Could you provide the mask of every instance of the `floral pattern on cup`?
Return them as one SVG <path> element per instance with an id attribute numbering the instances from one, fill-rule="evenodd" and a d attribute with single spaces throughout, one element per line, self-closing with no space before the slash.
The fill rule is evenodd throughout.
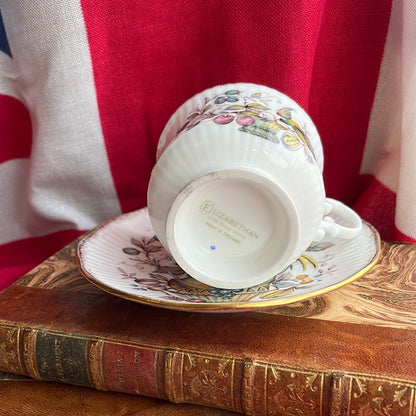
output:
<path id="1" fill-rule="evenodd" d="M 185 123 L 177 130 L 177 135 L 194 127 L 204 121 L 212 121 L 219 125 L 224 125 L 235 124 L 238 130 L 244 132 L 258 136 L 276 143 L 281 143 L 291 150 L 296 150 L 306 146 L 313 154 L 313 148 L 305 131 L 300 122 L 296 120 L 295 110 L 289 107 L 284 107 L 278 108 L 276 112 L 272 107 L 277 107 L 273 102 L 273 98 L 269 97 L 264 92 L 255 92 L 249 95 L 245 95 L 242 90 L 230 89 L 211 98 L 205 97 L 204 101 L 200 107 L 194 109 L 187 117 Z"/>

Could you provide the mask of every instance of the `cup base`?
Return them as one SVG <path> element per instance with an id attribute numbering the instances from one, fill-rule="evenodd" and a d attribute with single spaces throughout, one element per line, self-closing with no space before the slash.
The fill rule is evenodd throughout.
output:
<path id="1" fill-rule="evenodd" d="M 299 239 L 299 221 L 296 208 L 288 194 L 276 183 L 261 173 L 248 170 L 233 169 L 216 171 L 200 177 L 192 182 L 179 193 L 172 205 L 167 218 L 166 231 L 168 248 L 175 260 L 189 275 L 206 284 L 221 288 L 233 289 L 249 287 L 263 282 L 271 278 L 294 261 L 294 255 Z"/>

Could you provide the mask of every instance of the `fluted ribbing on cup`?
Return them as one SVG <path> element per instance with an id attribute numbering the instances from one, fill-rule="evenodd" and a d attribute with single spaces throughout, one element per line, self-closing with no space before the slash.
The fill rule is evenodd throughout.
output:
<path id="1" fill-rule="evenodd" d="M 303 211 L 300 233 L 302 237 L 301 246 L 305 249 L 313 239 L 322 218 L 325 194 L 321 175 L 317 166 L 309 153 L 306 158 L 304 153 L 309 151 L 303 148 L 296 150 L 283 149 L 283 144 L 278 144 L 237 130 L 231 131 L 208 121 L 209 129 L 204 123 L 184 133 L 170 145 L 160 158 L 153 172 L 149 185 L 148 201 L 149 211 L 153 226 L 162 243 L 166 246 L 165 224 L 169 209 L 179 192 L 192 181 L 199 177 L 217 170 L 228 169 L 238 169 L 243 166 L 248 170 L 259 171 L 272 179 L 276 178 L 282 188 L 286 188 L 298 210 Z"/>

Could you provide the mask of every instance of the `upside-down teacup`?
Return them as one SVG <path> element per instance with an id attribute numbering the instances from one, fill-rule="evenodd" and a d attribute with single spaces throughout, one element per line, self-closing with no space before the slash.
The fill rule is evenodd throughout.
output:
<path id="1" fill-rule="evenodd" d="M 325 237 L 353 238 L 361 231 L 361 219 L 354 211 L 337 201 L 326 197 L 322 174 L 323 164 L 323 152 L 319 135 L 311 119 L 301 107 L 286 95 L 268 87 L 245 83 L 218 86 L 204 91 L 187 101 L 172 115 L 160 137 L 156 163 L 148 186 L 148 207 L 150 219 L 158 238 L 182 269 L 199 281 L 212 286 L 231 289 L 248 287 L 267 281 L 293 263 L 312 243 Z"/>

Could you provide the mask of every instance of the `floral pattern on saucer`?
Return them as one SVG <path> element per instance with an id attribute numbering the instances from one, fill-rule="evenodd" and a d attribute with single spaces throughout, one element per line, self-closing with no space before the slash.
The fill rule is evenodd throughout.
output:
<path id="1" fill-rule="evenodd" d="M 323 275 L 328 276 L 336 271 L 336 266 L 333 262 L 333 256 L 329 253 L 321 257 L 319 261 L 313 257 L 313 252 L 328 250 L 334 243 L 328 242 L 313 244 L 305 254 L 283 272 L 277 275 L 268 282 L 246 289 L 223 289 L 209 286 L 199 282 L 188 275 L 178 266 L 172 260 L 155 236 L 148 240 L 144 239 L 138 240 L 134 237 L 130 238 L 131 246 L 121 248 L 127 259 L 116 266 L 121 278 L 130 280 L 131 289 L 141 292 L 156 291 L 165 293 L 162 299 L 175 301 L 204 303 L 209 302 L 238 302 L 252 300 L 256 298 L 263 299 L 271 299 L 291 294 L 295 291 L 315 285 L 321 281 Z"/>
<path id="2" fill-rule="evenodd" d="M 154 234 L 146 208 L 128 214 L 124 214 L 103 224 L 80 241 L 78 248 L 77 257 L 80 268 L 85 277 L 103 290 L 134 301 L 174 309 L 209 311 L 234 311 L 269 307 L 293 302 L 322 294 L 344 285 L 360 276 L 375 263 L 379 250 L 379 237 L 374 228 L 365 223 L 361 235 L 353 240 L 334 240 L 311 244 L 307 251 L 296 261 L 286 269 L 265 283 L 245 289 L 220 289 L 203 284 L 186 274 L 173 260 Z"/>

